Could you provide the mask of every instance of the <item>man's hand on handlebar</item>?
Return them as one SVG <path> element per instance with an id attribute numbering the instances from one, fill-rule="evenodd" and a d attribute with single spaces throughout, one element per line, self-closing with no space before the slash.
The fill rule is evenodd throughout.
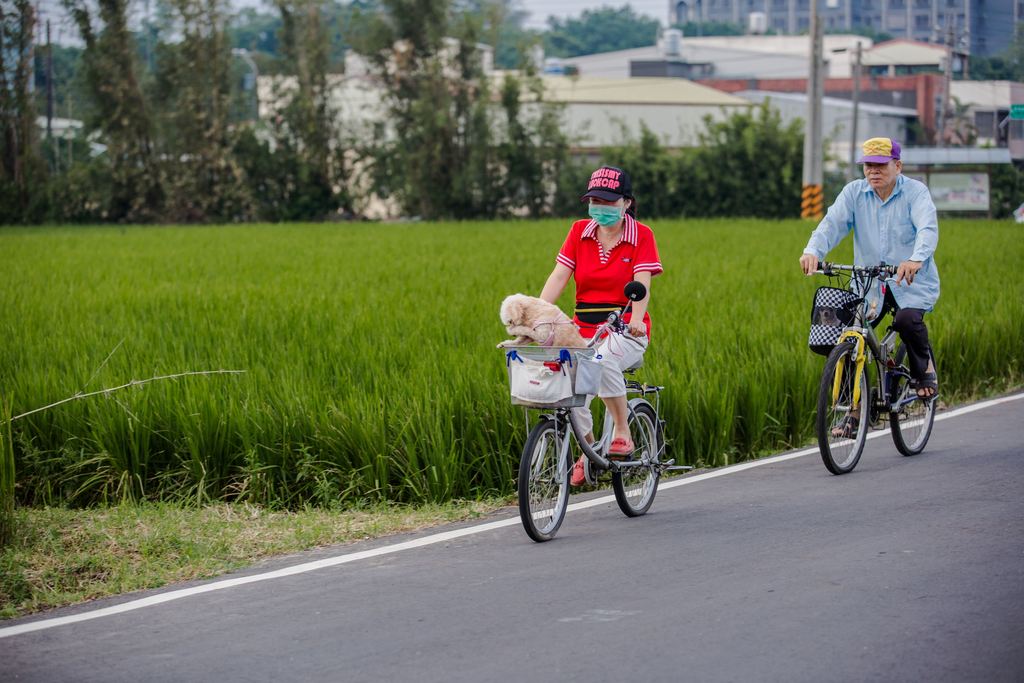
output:
<path id="1" fill-rule="evenodd" d="M 818 270 L 819 264 L 819 260 L 814 254 L 804 253 L 800 258 L 800 265 L 804 273 L 809 276 L 814 274 Z"/>

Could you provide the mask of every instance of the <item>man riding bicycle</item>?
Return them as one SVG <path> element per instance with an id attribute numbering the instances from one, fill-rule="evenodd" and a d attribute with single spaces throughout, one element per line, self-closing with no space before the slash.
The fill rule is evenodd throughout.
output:
<path id="1" fill-rule="evenodd" d="M 811 236 L 799 261 L 803 272 L 809 276 L 818 269 L 820 261 L 852 230 L 854 234 L 854 261 L 856 265 L 898 264 L 894 287 L 885 287 L 884 298 L 879 302 L 877 292 L 863 292 L 870 302 L 874 296 L 875 321 L 879 321 L 888 310 L 896 310 L 892 326 L 899 334 L 908 351 L 909 368 L 917 394 L 923 399 L 937 396 L 938 386 L 924 314 L 932 309 L 939 296 L 939 276 L 933 257 L 938 242 L 938 230 L 936 210 L 928 189 L 923 183 L 902 175 L 901 149 L 898 142 L 889 138 L 871 138 L 862 144 L 863 155 L 857 162 L 863 164 L 864 177 L 847 184 Z"/>

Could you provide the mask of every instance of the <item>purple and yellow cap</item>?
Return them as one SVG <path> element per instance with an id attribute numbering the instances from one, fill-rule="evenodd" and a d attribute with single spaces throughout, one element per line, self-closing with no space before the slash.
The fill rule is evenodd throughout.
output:
<path id="1" fill-rule="evenodd" d="M 866 140 L 862 146 L 863 155 L 856 163 L 886 163 L 891 160 L 900 160 L 901 150 L 900 144 L 894 139 L 882 137 L 877 137 Z"/>

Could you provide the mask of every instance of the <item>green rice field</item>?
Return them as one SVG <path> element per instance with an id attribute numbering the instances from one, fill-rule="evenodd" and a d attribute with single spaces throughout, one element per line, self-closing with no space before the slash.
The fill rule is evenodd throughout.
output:
<path id="1" fill-rule="evenodd" d="M 23 504 L 89 504 L 145 499 L 199 503 L 234 499 L 272 507 L 347 506 L 373 501 L 432 502 L 510 493 L 525 431 L 524 411 L 509 404 L 503 354 L 494 345 L 507 337 L 498 319 L 498 304 L 511 292 L 538 294 L 569 226 L 568 221 L 498 223 L 258 225 L 219 227 L 6 228 L 0 231 L 0 395 L 9 398 L 15 415 L 82 393 L 161 375 L 214 370 L 245 371 L 165 380 L 64 404 L 13 422 L 18 498 Z M 805 347 L 812 292 L 825 279 L 803 277 L 796 263 L 813 225 L 802 222 L 672 220 L 653 222 L 666 272 L 652 284 L 653 341 L 641 376 L 668 387 L 661 401 L 674 457 L 692 465 L 719 465 L 806 443 L 812 438 L 813 406 L 822 360 Z M 1024 384 L 1024 287 L 1015 270 L 1024 259 L 1024 228 L 1010 222 L 944 220 L 937 255 L 943 294 L 929 321 L 946 402 Z M 831 257 L 848 261 L 853 250 L 849 240 Z"/>

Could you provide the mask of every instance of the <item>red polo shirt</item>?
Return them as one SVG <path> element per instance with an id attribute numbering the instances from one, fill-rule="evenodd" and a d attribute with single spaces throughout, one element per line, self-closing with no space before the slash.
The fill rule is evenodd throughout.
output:
<path id="1" fill-rule="evenodd" d="M 652 229 L 626 214 L 621 239 L 609 252 L 605 251 L 597 238 L 598 224 L 587 218 L 574 223 L 555 260 L 572 269 L 576 285 L 576 303 L 612 303 L 623 307 L 628 301 L 623 292 L 625 285 L 634 279 L 635 273 L 646 272 L 656 275 L 663 271 Z M 582 336 L 589 338 L 593 336 L 596 326 L 581 323 L 577 316 L 573 320 L 580 326 Z M 643 318 L 650 338 L 651 326 L 649 313 Z M 630 314 L 623 317 L 628 323 Z"/>

